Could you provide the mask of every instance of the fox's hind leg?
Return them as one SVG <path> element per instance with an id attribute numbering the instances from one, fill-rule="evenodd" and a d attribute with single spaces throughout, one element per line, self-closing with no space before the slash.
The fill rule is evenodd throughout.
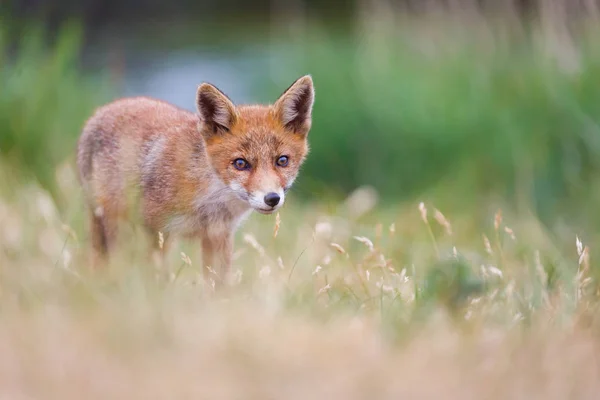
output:
<path id="1" fill-rule="evenodd" d="M 107 256 L 108 250 L 107 239 L 102 218 L 97 216 L 93 212 L 91 215 L 91 236 L 92 246 L 97 256 L 99 256 L 103 258 Z"/>
<path id="2" fill-rule="evenodd" d="M 109 213 L 104 212 L 103 208 L 99 207 L 91 213 L 91 240 L 94 253 L 94 266 L 107 261 L 109 254 L 113 247 L 116 239 L 117 228 L 116 224 L 117 224 L 116 218 Z"/>

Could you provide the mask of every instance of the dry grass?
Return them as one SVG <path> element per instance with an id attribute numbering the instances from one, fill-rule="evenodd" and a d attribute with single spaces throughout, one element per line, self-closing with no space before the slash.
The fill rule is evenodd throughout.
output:
<path id="1" fill-rule="evenodd" d="M 200 283 L 200 253 L 193 243 L 176 243 L 169 255 L 170 279 L 158 279 L 141 239 L 128 235 L 110 270 L 94 274 L 86 267 L 87 244 L 82 208 L 72 170 L 67 166 L 58 172 L 58 182 L 74 203 L 67 213 L 60 213 L 40 188 L 11 185 L 0 202 L 0 394 L 7 399 L 153 398 L 286 399 L 327 398 L 353 399 L 372 398 L 594 398 L 600 389 L 599 378 L 595 285 L 587 243 L 571 236 L 567 252 L 530 218 L 517 219 L 508 212 L 491 214 L 485 232 L 475 232 L 472 219 L 447 215 L 425 202 L 376 211 L 376 195 L 368 189 L 359 190 L 345 202 L 329 212 L 316 205 L 303 208 L 286 207 L 279 217 L 254 216 L 238 235 L 235 266 L 238 282 L 229 293 L 216 294 Z"/>
<path id="2" fill-rule="evenodd" d="M 78 399 L 83 398 L 235 398 L 254 399 L 277 398 L 296 399 L 319 398 L 349 399 L 384 398 L 522 398 L 569 399 L 596 398 L 598 390 L 597 339 L 582 331 L 560 331 L 543 325 L 525 336 L 500 330 L 482 330 L 468 336 L 439 321 L 399 349 L 382 342 L 377 328 L 361 319 L 345 319 L 322 326 L 306 319 L 268 313 L 262 304 L 230 305 L 192 303 L 184 307 L 149 308 L 147 303 L 141 307 L 98 307 L 91 313 L 75 315 L 63 309 L 45 307 L 34 314 L 5 316 L 1 330 L 0 382 L 4 398 Z"/>

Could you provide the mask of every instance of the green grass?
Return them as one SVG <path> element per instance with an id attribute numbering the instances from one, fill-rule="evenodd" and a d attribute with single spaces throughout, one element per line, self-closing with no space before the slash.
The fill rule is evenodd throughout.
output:
<path id="1" fill-rule="evenodd" d="M 34 178 L 56 196 L 54 167 L 74 154 L 76 141 L 85 120 L 99 103 L 108 98 L 108 88 L 104 79 L 82 74 L 79 67 L 81 28 L 76 24 L 66 25 L 56 33 L 56 37 L 48 39 L 48 33 L 40 26 L 20 29 L 18 36 L 7 22 L 0 27 L 0 80 L 2 87 L 0 94 L 0 157 L 10 162 L 15 172 L 29 179 Z"/>

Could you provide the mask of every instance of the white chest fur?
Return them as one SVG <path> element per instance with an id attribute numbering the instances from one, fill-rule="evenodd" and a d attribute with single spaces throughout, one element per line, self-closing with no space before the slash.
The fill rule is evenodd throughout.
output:
<path id="1" fill-rule="evenodd" d="M 248 204 L 240 199 L 230 188 L 219 182 L 212 185 L 207 192 L 197 197 L 194 202 L 194 211 L 189 214 L 184 214 L 176 215 L 170 218 L 164 229 L 166 232 L 178 235 L 189 236 L 193 236 L 201 234 L 213 237 L 231 234 L 236 230 L 241 222 L 250 215 L 251 209 Z"/>

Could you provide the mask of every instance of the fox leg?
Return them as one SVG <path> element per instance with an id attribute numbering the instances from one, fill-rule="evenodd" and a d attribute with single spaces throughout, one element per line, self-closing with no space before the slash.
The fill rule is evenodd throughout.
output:
<path id="1" fill-rule="evenodd" d="M 213 236 L 205 235 L 201 238 L 202 244 L 203 270 L 205 281 L 209 281 L 213 279 L 215 283 L 226 284 L 229 280 L 231 265 L 233 246 L 233 239 L 231 234 L 220 236 Z"/>
<path id="2" fill-rule="evenodd" d="M 110 251 L 113 247 L 116 239 L 117 229 L 117 222 L 115 217 L 109 213 L 104 212 L 103 208 L 98 208 L 91 213 L 91 238 L 94 255 L 94 267 L 106 261 Z"/>

